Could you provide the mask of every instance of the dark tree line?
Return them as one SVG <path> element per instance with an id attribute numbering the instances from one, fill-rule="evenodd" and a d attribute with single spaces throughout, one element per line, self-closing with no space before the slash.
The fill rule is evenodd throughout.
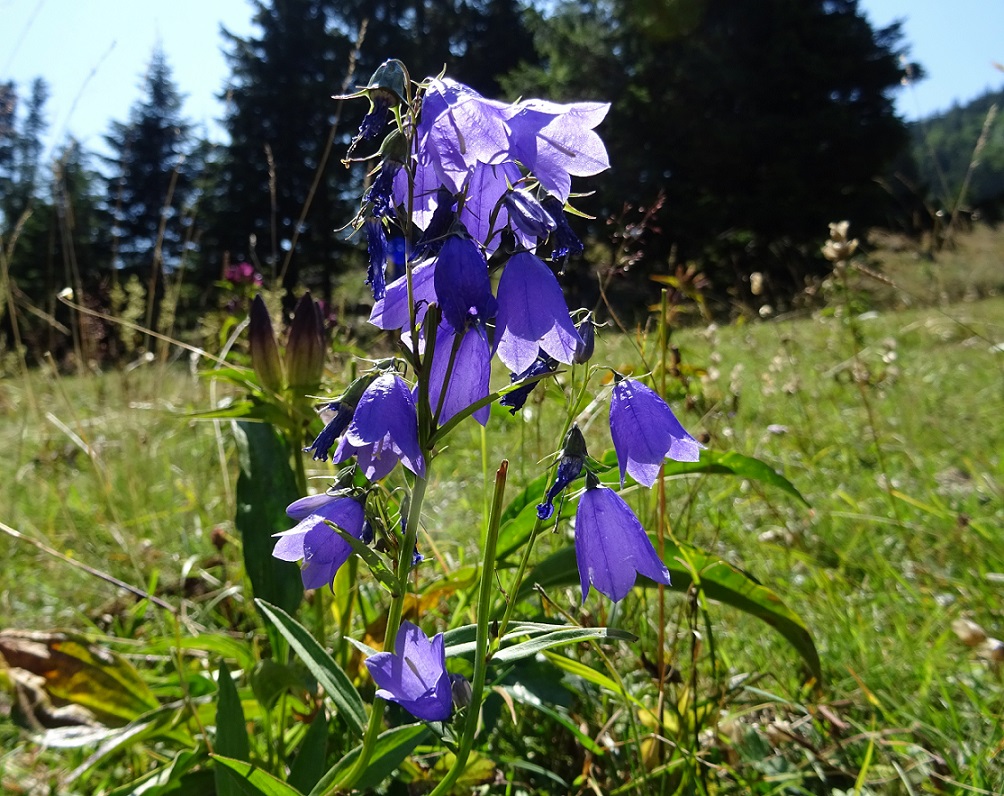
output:
<path id="1" fill-rule="evenodd" d="M 252 0 L 255 34 L 245 38 L 222 31 L 222 45 L 232 72 L 221 94 L 229 143 L 214 147 L 194 138 L 165 56 L 156 51 L 142 80 L 142 96 L 125 121 L 111 123 L 106 139 L 110 154 L 98 162 L 71 142 L 50 164 L 42 163 L 46 92 L 41 80 L 22 98 L 13 84 L 0 85 L 0 231 L 6 245 L 25 218 L 9 269 L 24 304 L 54 316 L 61 314 L 51 297 L 63 284 L 106 299 L 130 281 L 149 297 L 143 322 L 156 326 L 167 285 L 188 285 L 187 304 L 194 316 L 212 303 L 212 287 L 232 264 L 248 261 L 267 279 L 292 290 L 303 284 L 330 298 L 343 274 L 361 267 L 360 245 L 340 230 L 351 217 L 370 163 L 346 168 L 340 160 L 367 104 L 334 102 L 330 97 L 361 84 L 386 57 L 401 58 L 418 78 L 444 69 L 489 96 L 611 101 L 612 109 L 601 129 L 614 169 L 593 182 L 597 194 L 574 201 L 597 218 L 588 231 L 601 241 L 615 232 L 607 221 L 620 217 L 624 206 L 650 209 L 645 226 L 634 228 L 635 267 L 621 279 L 633 303 L 653 290 L 646 276 L 667 272 L 677 262 L 697 261 L 717 289 L 730 289 L 755 269 L 796 290 L 830 221 L 849 217 L 859 226 L 886 221 L 891 207 L 876 178 L 907 143 L 906 128 L 893 112 L 891 93 L 901 80 L 899 27 L 872 30 L 854 0 L 584 0 L 529 6 L 514 0 Z M 37 344 L 52 345 L 50 331 Z"/>

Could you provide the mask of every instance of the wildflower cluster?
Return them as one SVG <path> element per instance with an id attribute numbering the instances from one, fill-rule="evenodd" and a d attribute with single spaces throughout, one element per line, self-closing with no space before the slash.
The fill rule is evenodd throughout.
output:
<path id="1" fill-rule="evenodd" d="M 606 150 L 595 130 L 609 110 L 606 103 L 559 104 L 537 99 L 507 103 L 484 98 L 469 87 L 443 76 L 412 84 L 401 62 L 387 61 L 356 96 L 367 96 L 372 104 L 352 148 L 384 135 L 378 166 L 373 170 L 353 226 L 367 235 L 368 281 L 375 299 L 369 322 L 401 337 L 403 358 L 380 362 L 322 407 L 328 423 L 307 449 L 315 458 L 351 468 L 327 494 L 299 499 L 287 509 L 296 526 L 277 535 L 274 557 L 300 563 L 304 588 L 330 587 L 339 568 L 390 514 L 367 507 L 373 484 L 389 477 L 399 462 L 406 471 L 407 497 L 395 503 L 402 531 L 394 533 L 398 562 L 381 576 L 405 588 L 415 557 L 415 540 L 430 468 L 440 440 L 469 415 L 485 426 L 494 400 L 518 413 L 531 389 L 565 366 L 587 363 L 594 351 L 594 324 L 588 311 L 569 312 L 558 278 L 567 260 L 584 250 L 565 218 L 573 178 L 594 175 L 609 167 Z M 553 480 L 537 508 L 538 526 L 554 518 L 556 502 L 585 475 L 575 514 L 575 544 L 583 602 L 592 586 L 615 602 L 629 594 L 639 574 L 668 585 L 669 575 L 636 515 L 615 490 L 600 482 L 601 469 L 589 458 L 583 436 L 572 417 Z M 372 655 L 366 662 L 380 698 L 397 703 L 421 720 L 442 722 L 450 717 L 455 686 L 446 672 L 443 634 L 429 640 L 416 625 L 401 621 L 400 604 L 390 613 L 385 644 L 395 650 Z M 651 488 L 664 458 L 696 461 L 700 446 L 681 426 L 662 397 L 639 381 L 617 375 L 610 406 L 610 431 L 619 462 L 622 488 L 627 476 Z M 493 357 L 511 371 L 510 385 L 491 387 Z M 586 372 L 584 388 L 598 367 Z"/>

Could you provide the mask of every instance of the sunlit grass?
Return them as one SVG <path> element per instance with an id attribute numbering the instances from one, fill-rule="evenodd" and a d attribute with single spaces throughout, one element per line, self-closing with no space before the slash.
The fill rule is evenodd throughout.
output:
<path id="1" fill-rule="evenodd" d="M 761 774 L 797 784 L 825 770 L 833 787 L 852 788 L 859 776 L 877 792 L 923 792 L 958 780 L 992 791 L 1004 783 L 996 752 L 1004 739 L 1000 723 L 1004 700 L 999 671 L 954 636 L 951 621 L 965 616 L 1000 636 L 999 593 L 1004 556 L 998 537 L 1004 516 L 1004 352 L 1004 300 L 993 298 L 891 312 L 879 292 L 867 296 L 880 311 L 850 318 L 841 303 L 796 319 L 674 331 L 682 378 L 670 380 L 671 402 L 688 429 L 706 435 L 708 447 L 758 457 L 785 475 L 809 501 L 811 509 L 765 487 L 731 477 L 703 476 L 667 480 L 665 488 L 670 532 L 739 566 L 770 588 L 807 622 L 822 656 L 825 681 L 819 689 L 805 688 L 798 658 L 784 640 L 758 619 L 712 604 L 710 629 L 702 627 L 698 683 L 715 702 L 718 721 L 702 752 L 728 782 L 755 783 Z M 213 559 L 212 529 L 231 532 L 233 460 L 228 430 L 185 415 L 210 405 L 209 383 L 180 366 L 149 368 L 72 378 L 45 371 L 0 385 L 0 521 L 33 539 L 144 590 L 176 587 L 184 573 Z M 475 423 L 462 425 L 435 463 L 422 544 L 449 568 L 475 559 L 484 513 L 482 486 L 503 457 L 511 459 L 509 496 L 542 472 L 559 442 L 551 415 L 564 398 L 554 385 L 535 391 L 523 416 L 494 413 L 485 441 Z M 0 552 L 9 562 L 0 575 L 0 620 L 5 628 L 93 627 L 118 589 L 26 543 L 0 533 Z M 669 592 L 669 663 L 687 673 L 693 644 L 686 595 Z M 610 445 L 600 372 L 593 377 L 600 399 L 580 416 L 592 454 L 599 456 Z M 638 368 L 634 342 L 606 330 L 598 344 L 602 360 Z M 549 595 L 559 608 L 590 622 L 596 603 L 580 609 L 575 588 Z M 967 266 L 961 254 L 945 255 L 943 277 L 961 285 Z M 894 281 L 923 280 L 904 258 L 885 268 Z M 636 491 L 629 498 L 643 516 L 654 517 L 656 493 Z M 979 238 L 971 261 L 979 274 L 988 273 L 988 239 Z M 609 621 L 650 625 L 643 610 L 602 617 Z M 541 540 L 539 554 L 568 539 L 566 528 Z M 240 581 L 239 573 L 213 569 L 222 580 Z M 331 473 L 327 464 L 311 463 L 311 475 Z M 638 340 L 654 361 L 652 337 Z M 932 298 L 967 296 L 940 288 Z M 716 670 L 707 655 L 714 642 Z"/>

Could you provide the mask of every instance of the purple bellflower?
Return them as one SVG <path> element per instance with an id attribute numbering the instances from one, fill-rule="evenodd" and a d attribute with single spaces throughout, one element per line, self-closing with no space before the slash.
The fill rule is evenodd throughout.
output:
<path id="1" fill-rule="evenodd" d="M 324 409 L 334 413 L 333 417 L 328 421 L 324 428 L 317 436 L 309 447 L 303 448 L 304 452 L 313 452 L 313 460 L 318 461 L 327 461 L 329 451 L 348 426 L 353 416 L 354 407 L 344 402 L 336 401 L 328 404 Z"/>
<path id="2" fill-rule="evenodd" d="M 583 436 L 577 425 L 573 425 L 566 436 L 563 447 L 562 456 L 557 469 L 555 480 L 546 494 L 544 502 L 537 505 L 537 515 L 540 520 L 548 520 L 554 513 L 553 500 L 573 481 L 581 475 L 588 454 Z"/>
<path id="3" fill-rule="evenodd" d="M 396 639 L 395 653 L 381 652 L 368 657 L 365 662 L 378 689 L 375 696 L 396 703 L 417 718 L 424 721 L 446 721 L 452 713 L 452 684 L 445 665 L 445 650 L 443 633 L 438 634 L 430 640 L 417 626 L 406 620 L 401 623 Z"/>
<path id="4" fill-rule="evenodd" d="M 496 326 L 496 345 L 499 358 L 513 372 L 522 372 L 531 366 L 541 349 L 555 359 L 566 364 L 571 363 L 582 341 L 571 320 L 567 306 L 556 278 L 545 263 L 529 252 L 522 252 L 511 257 L 505 268 L 498 287 L 498 314 Z"/>
<path id="5" fill-rule="evenodd" d="M 443 425 L 459 412 L 476 402 L 488 396 L 491 365 L 491 353 L 483 328 L 478 326 L 457 333 L 445 324 L 441 324 L 437 332 L 429 380 L 429 398 L 432 411 L 436 413 L 442 403 L 437 420 L 439 425 Z M 490 414 L 490 406 L 484 406 L 472 414 L 481 425 L 486 425 Z M 443 396 L 444 385 L 452 356 L 453 361 L 449 381 L 445 386 L 445 396 Z M 452 352 L 456 345 L 456 354 Z"/>
<path id="6" fill-rule="evenodd" d="M 477 163 L 493 165 L 508 159 L 511 132 L 505 118 L 512 108 L 509 104 L 485 98 L 469 87 L 448 78 L 431 80 L 425 94 L 418 130 L 418 146 L 429 158 L 428 166 L 434 170 L 439 182 L 454 193 L 459 193 Z"/>
<path id="7" fill-rule="evenodd" d="M 397 374 L 385 373 L 374 380 L 365 390 L 359 400 L 351 421 L 331 460 L 340 464 L 354 455 L 361 470 L 369 481 L 378 481 L 388 475 L 398 461 L 414 473 L 421 476 L 425 475 L 425 462 L 419 445 L 417 413 L 411 390 Z"/>
<path id="8" fill-rule="evenodd" d="M 454 331 L 463 331 L 473 325 L 484 325 L 485 321 L 494 317 L 498 306 L 495 298 L 492 294 L 487 262 L 478 245 L 469 238 L 452 236 L 444 242 L 436 259 L 434 282 L 435 291 L 444 319 Z"/>
<path id="9" fill-rule="evenodd" d="M 609 159 L 603 142 L 593 129 L 603 120 L 611 106 L 607 103 L 584 102 L 568 104 L 560 104 L 538 99 L 529 99 L 510 107 L 507 113 L 507 121 L 512 134 L 509 157 L 518 161 L 536 177 L 546 190 L 557 195 L 563 203 L 568 200 L 572 176 L 590 176 L 610 168 Z"/>
<path id="10" fill-rule="evenodd" d="M 616 602 L 624 598 L 634 586 L 638 574 L 644 575 L 655 582 L 670 585 L 669 571 L 660 559 L 640 522 L 627 504 L 616 492 L 600 484 L 593 474 L 586 472 L 586 491 L 580 496 L 575 523 L 575 548 L 581 586 L 582 602 L 586 600 L 591 585 L 604 595 Z"/>
<path id="11" fill-rule="evenodd" d="M 623 378 L 614 386 L 610 409 L 610 429 L 620 469 L 622 487 L 627 473 L 639 483 L 649 487 L 654 484 L 663 461 L 667 457 L 679 461 L 690 462 L 699 461 L 701 445 L 681 425 L 668 405 L 656 392 L 634 379 Z"/>
<path id="12" fill-rule="evenodd" d="M 410 326 L 410 313 L 407 278 L 405 274 L 386 286 L 385 295 L 375 303 L 368 321 L 383 330 L 404 330 Z M 412 287 L 416 311 L 416 318 L 420 322 L 424 315 L 428 305 L 436 301 L 435 283 L 434 279 L 436 260 L 432 259 L 412 265 Z"/>
<path id="13" fill-rule="evenodd" d="M 360 501 L 353 497 L 322 494 L 301 499 L 288 506 L 287 513 L 292 518 L 300 521 L 293 529 L 273 535 L 278 539 L 272 554 L 277 559 L 293 562 L 302 560 L 301 577 L 305 589 L 315 589 L 326 585 L 330 587 L 338 570 L 348 559 L 353 549 L 326 521 L 330 521 L 356 538 L 361 538 L 364 524 L 364 509 Z"/>
<path id="14" fill-rule="evenodd" d="M 520 230 L 535 241 L 546 239 L 557 226 L 553 218 L 544 208 L 529 189 L 512 189 L 504 195 L 504 200 L 508 215 L 513 227 Z"/>

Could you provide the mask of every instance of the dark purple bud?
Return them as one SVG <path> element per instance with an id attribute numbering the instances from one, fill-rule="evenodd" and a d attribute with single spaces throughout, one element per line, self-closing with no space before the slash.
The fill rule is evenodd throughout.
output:
<path id="1" fill-rule="evenodd" d="M 584 319 L 580 322 L 576 328 L 580 338 L 580 344 L 576 346 L 575 353 L 572 360 L 574 364 L 583 364 L 589 361 L 593 357 L 595 342 L 595 324 L 593 323 L 591 313 L 587 313 Z"/>
<path id="2" fill-rule="evenodd" d="M 557 364 L 556 360 L 542 353 L 526 370 L 519 374 L 511 373 L 510 378 L 511 383 L 516 383 L 535 376 L 539 376 L 553 371 Z M 510 409 L 510 413 L 514 415 L 523 407 L 530 393 L 542 379 L 538 380 L 509 392 L 500 399 L 499 404 Z"/>
<path id="3" fill-rule="evenodd" d="M 553 243 L 552 262 L 562 268 L 563 268 L 569 256 L 581 254 L 584 250 L 583 244 L 568 224 L 564 211 L 563 203 L 552 195 L 550 195 L 543 200 L 542 205 L 554 221 L 556 225 L 553 235 Z"/>
<path id="4" fill-rule="evenodd" d="M 309 390 L 319 384 L 323 372 L 325 349 L 323 331 L 323 320 L 320 310 L 308 293 L 305 293 L 297 304 L 290 330 L 286 350 L 285 363 L 289 386 L 300 391 Z"/>
<path id="5" fill-rule="evenodd" d="M 365 223 L 369 264 L 368 267 L 366 284 L 370 285 L 374 298 L 377 302 L 384 297 L 386 290 L 386 271 L 389 249 L 389 245 L 383 225 L 379 218 L 372 218 Z"/>
<path id="6" fill-rule="evenodd" d="M 573 425 L 566 436 L 564 443 L 561 460 L 559 464 L 554 482 L 546 494 L 545 501 L 537 506 L 538 519 L 547 520 L 553 515 L 553 501 L 568 485 L 580 476 L 584 466 L 587 452 L 583 436 L 577 425 Z"/>
<path id="7" fill-rule="evenodd" d="M 531 192 L 525 189 L 516 189 L 507 193 L 503 199 L 508 212 L 510 221 L 523 232 L 533 238 L 540 239 L 545 239 L 557 226 L 554 220 L 536 199 Z"/>
<path id="8" fill-rule="evenodd" d="M 252 365 L 259 382 L 263 387 L 274 392 L 280 392 L 283 387 L 283 372 L 278 346 L 269 314 L 261 295 L 256 295 L 252 302 L 249 321 L 250 351 Z"/>

